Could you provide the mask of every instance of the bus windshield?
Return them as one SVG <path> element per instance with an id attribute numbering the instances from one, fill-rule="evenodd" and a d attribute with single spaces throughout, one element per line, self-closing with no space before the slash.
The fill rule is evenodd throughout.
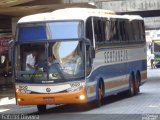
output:
<path id="1" fill-rule="evenodd" d="M 39 82 L 43 83 L 50 82 L 58 82 L 70 80 L 74 80 L 75 79 L 84 77 L 84 68 L 82 50 L 82 42 L 80 41 L 58 41 L 60 42 L 56 42 L 36 43 L 30 43 L 20 44 L 16 46 L 16 62 L 15 66 L 16 74 L 16 80 L 20 82 Z"/>
<path id="2" fill-rule="evenodd" d="M 77 39 L 82 38 L 83 33 L 82 30 L 82 22 L 80 21 L 53 21 L 55 22 L 38 23 L 18 24 L 18 41 L 26 42 L 31 41 L 38 41 L 51 40 L 72 39 Z"/>

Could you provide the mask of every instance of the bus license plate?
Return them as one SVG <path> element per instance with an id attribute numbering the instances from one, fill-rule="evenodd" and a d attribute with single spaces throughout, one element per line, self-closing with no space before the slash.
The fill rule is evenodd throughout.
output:
<path id="1" fill-rule="evenodd" d="M 46 101 L 54 101 L 54 98 L 52 97 L 44 97 L 43 100 Z"/>

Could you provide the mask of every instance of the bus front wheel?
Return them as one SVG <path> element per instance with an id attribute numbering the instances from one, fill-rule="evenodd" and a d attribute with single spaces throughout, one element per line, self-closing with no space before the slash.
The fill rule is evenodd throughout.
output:
<path id="1" fill-rule="evenodd" d="M 39 112 L 44 112 L 46 109 L 46 105 L 37 105 L 37 108 Z"/>
<path id="2" fill-rule="evenodd" d="M 100 83 L 99 86 L 97 94 L 98 94 L 97 97 L 96 103 L 96 107 L 100 107 L 102 105 L 103 95 L 103 90 L 102 83 Z"/>
<path id="3" fill-rule="evenodd" d="M 140 87 L 140 81 L 141 79 L 139 74 L 136 75 L 135 86 L 135 95 L 139 95 L 138 94 L 140 90 L 139 85 Z"/>

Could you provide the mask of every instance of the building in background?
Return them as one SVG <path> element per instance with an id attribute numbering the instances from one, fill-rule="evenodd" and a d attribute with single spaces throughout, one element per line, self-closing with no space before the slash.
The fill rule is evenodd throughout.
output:
<path id="1" fill-rule="evenodd" d="M 150 34 L 156 34 L 155 32 L 156 30 L 160 28 L 160 23 L 159 19 L 160 13 L 159 7 L 160 9 L 160 1 L 158 0 L 151 0 L 153 1 L 147 0 L 44 0 L 0 0 L 0 45 L 0 61 L 1 59 L 0 65 L 0 69 L 3 71 L 9 71 L 10 67 L 10 61 L 6 62 L 7 58 L 9 60 L 7 53 L 8 53 L 8 43 L 6 46 L 6 41 L 8 41 L 14 39 L 17 21 L 22 17 L 27 15 L 45 12 L 53 11 L 57 9 L 71 7 L 78 7 L 93 8 L 97 8 L 108 9 L 114 11 L 119 14 L 136 14 L 140 15 L 145 18 L 145 24 L 147 31 L 148 29 L 152 29 L 149 33 Z M 6 83 L 12 83 L 12 79 L 7 77 L 10 75 L 5 74 L 8 72 L 2 72 L 0 71 L 1 72 L 0 77 L 0 85 Z M 152 40 L 152 35 L 150 36 L 146 35 L 149 44 Z M 149 47 L 147 47 L 147 51 L 149 56 L 150 54 Z M 6 81 L 10 81 L 11 82 L 6 82 Z M 146 33 L 148 35 L 148 31 Z"/>

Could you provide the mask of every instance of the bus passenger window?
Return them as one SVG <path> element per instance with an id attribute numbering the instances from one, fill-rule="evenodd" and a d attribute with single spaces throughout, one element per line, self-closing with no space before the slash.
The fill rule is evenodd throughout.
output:
<path id="1" fill-rule="evenodd" d="M 111 38 L 110 25 L 110 21 L 107 20 L 105 23 L 104 30 L 105 28 L 105 39 L 107 43 Z"/>
<path id="2" fill-rule="evenodd" d="M 143 21 L 139 21 L 140 33 L 140 41 L 145 41 L 145 36 L 144 23 Z"/>
<path id="3" fill-rule="evenodd" d="M 111 19 L 111 26 L 110 31 L 112 34 L 111 42 L 114 43 L 120 42 L 119 41 L 119 32 L 118 21 L 115 19 Z"/>
<path id="4" fill-rule="evenodd" d="M 137 42 L 141 41 L 140 40 L 140 33 L 138 21 L 135 20 L 132 22 L 134 34 L 134 40 Z"/>
<path id="5" fill-rule="evenodd" d="M 105 37 L 102 37 L 103 33 L 102 30 L 103 32 L 102 23 L 102 19 L 100 18 L 94 18 L 94 30 L 95 34 L 94 32 L 95 38 L 95 42 L 98 43 L 104 43 L 104 39 L 103 38 Z"/>
<path id="6" fill-rule="evenodd" d="M 91 43 L 93 46 L 93 36 L 92 25 L 92 21 L 91 17 L 87 19 L 86 24 L 86 39 L 87 37 L 90 41 L 91 39 Z"/>
<path id="7" fill-rule="evenodd" d="M 119 38 L 121 41 L 121 42 L 126 43 L 129 39 L 129 21 L 125 19 L 121 19 L 119 22 L 119 26 L 120 30 L 119 28 L 120 35 Z"/>
<path id="8" fill-rule="evenodd" d="M 113 38 L 116 32 L 115 27 L 115 23 L 116 22 L 112 21 L 110 23 L 110 30 L 109 28 L 110 33 L 109 37 L 110 37 L 109 39 L 111 42 L 115 39 Z"/>
<path id="9" fill-rule="evenodd" d="M 131 30 L 131 26 L 129 21 L 126 21 L 125 24 L 126 28 L 125 26 L 127 38 L 127 42 L 130 42 L 133 38 L 133 34 Z"/>

